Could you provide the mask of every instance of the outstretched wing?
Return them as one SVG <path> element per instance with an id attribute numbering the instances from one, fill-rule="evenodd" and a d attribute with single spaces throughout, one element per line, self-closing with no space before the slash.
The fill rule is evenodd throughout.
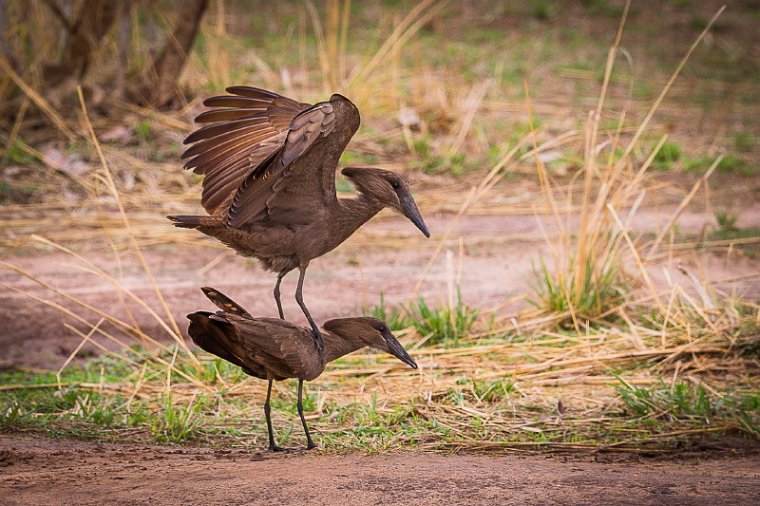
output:
<path id="1" fill-rule="evenodd" d="M 215 108 L 198 116 L 195 121 L 210 124 L 197 130 L 185 139 L 185 143 L 195 143 L 181 156 L 189 159 L 184 168 L 193 168 L 196 173 L 205 175 L 203 183 L 202 205 L 211 214 L 221 209 L 228 211 L 228 226 L 236 227 L 263 217 L 269 212 L 270 199 L 277 190 L 276 185 L 283 186 L 293 162 L 306 153 L 318 138 L 328 136 L 336 123 L 332 104 L 328 102 L 313 105 L 300 103 L 274 93 L 256 88 L 239 86 L 226 89 L 233 95 L 213 97 L 203 103 Z M 298 174 L 303 177 L 316 177 L 316 174 Z M 329 183 L 334 184 L 334 175 L 330 175 Z M 288 217 L 281 216 L 286 222 Z M 321 185 L 319 177 L 316 182 Z"/>
<path id="2" fill-rule="evenodd" d="M 326 194 L 334 194 L 334 166 L 328 174 L 323 174 L 323 164 L 313 160 L 306 166 L 296 163 L 314 144 L 317 139 L 329 136 L 335 127 L 336 117 L 333 105 L 327 101 L 315 105 L 298 114 L 291 122 L 283 146 L 243 180 L 235 195 L 229 210 L 228 226 L 237 227 L 269 215 L 276 222 L 292 224 L 308 220 L 309 214 L 300 211 L 315 208 L 323 199 Z M 285 198 L 288 188 L 296 190 Z"/>
<path id="3" fill-rule="evenodd" d="M 252 87 L 238 86 L 226 89 L 232 95 L 212 97 L 204 101 L 205 105 L 213 108 L 197 116 L 196 122 L 208 124 L 189 135 L 183 143 L 193 145 L 182 154 L 182 159 L 188 159 L 184 167 L 205 176 L 203 183 L 202 205 L 211 214 L 228 203 L 242 182 L 266 160 L 285 145 L 293 119 L 309 108 L 309 104 L 300 103 L 272 92 Z"/>

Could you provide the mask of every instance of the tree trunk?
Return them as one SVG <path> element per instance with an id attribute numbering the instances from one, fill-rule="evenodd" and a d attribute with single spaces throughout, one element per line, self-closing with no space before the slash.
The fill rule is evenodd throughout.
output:
<path id="1" fill-rule="evenodd" d="M 118 66 L 117 66 L 113 92 L 115 97 L 121 100 L 125 98 L 126 87 L 127 83 L 126 80 L 128 64 L 128 58 L 129 46 L 131 41 L 132 23 L 131 15 L 133 6 L 131 0 L 124 0 L 120 7 L 117 44 L 118 46 Z"/>
<path id="2" fill-rule="evenodd" d="M 68 38 L 61 63 L 47 65 L 44 70 L 45 79 L 49 85 L 56 86 L 69 77 L 74 77 L 78 80 L 82 79 L 87 71 L 91 55 L 97 48 L 101 40 L 108 32 L 116 19 L 120 3 L 116 0 L 84 0 L 77 14 L 76 21 L 72 22 L 66 20 L 61 11 L 54 2 L 51 0 L 46 2 L 70 32 Z"/>
<path id="3" fill-rule="evenodd" d="M 155 59 L 147 75 L 146 86 L 148 99 L 153 105 L 161 107 L 169 105 L 178 94 L 177 83 L 192 48 L 193 43 L 208 4 L 208 0 L 188 0 L 181 4 L 182 8 L 172 34 L 168 36 L 164 46 Z"/>

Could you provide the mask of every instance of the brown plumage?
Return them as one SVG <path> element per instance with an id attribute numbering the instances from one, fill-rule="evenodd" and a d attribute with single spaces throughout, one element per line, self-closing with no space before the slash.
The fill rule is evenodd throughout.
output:
<path id="1" fill-rule="evenodd" d="M 210 124 L 197 130 L 185 139 L 185 144 L 194 144 L 181 156 L 188 159 L 185 166 L 204 176 L 201 202 L 210 216 L 169 216 L 177 227 L 193 228 L 218 239 L 241 254 L 259 259 L 266 269 L 278 273 L 274 293 L 280 318 L 284 318 L 279 293 L 281 279 L 296 267 L 300 272 L 295 298 L 310 324 L 319 344 L 323 346 L 319 331 L 302 299 L 302 289 L 305 271 L 311 260 L 332 250 L 348 238 L 358 228 L 386 206 L 405 214 L 428 238 L 429 233 L 406 183 L 394 172 L 373 168 L 346 168 L 341 172 L 354 183 L 360 193 L 357 198 L 337 199 L 335 187 L 335 172 L 340 156 L 360 124 L 359 112 L 353 103 L 341 95 L 333 95 L 329 101 L 311 105 L 297 102 L 268 91 L 250 87 L 237 86 L 226 89 L 232 95 L 209 98 L 203 103 L 212 109 L 195 118 L 197 122 Z"/>
<path id="2" fill-rule="evenodd" d="M 298 394 L 297 407 L 307 439 L 307 449 L 314 447 L 303 413 L 302 400 L 303 382 L 315 379 L 322 373 L 327 363 L 366 346 L 390 353 L 415 369 L 417 365 L 381 320 L 367 317 L 339 318 L 327 321 L 323 326 L 324 349 L 320 350 L 310 330 L 295 325 L 282 319 L 266 318 L 255 318 L 233 301 L 213 288 L 203 288 L 204 293 L 221 311 L 213 313 L 204 310 L 186 315 L 191 321 L 188 332 L 193 341 L 204 350 L 242 368 L 246 374 L 269 381 L 264 409 L 269 437 L 269 450 L 274 451 L 280 450 L 275 442 L 270 413 L 270 402 L 272 382 L 291 378 L 298 378 Z"/>

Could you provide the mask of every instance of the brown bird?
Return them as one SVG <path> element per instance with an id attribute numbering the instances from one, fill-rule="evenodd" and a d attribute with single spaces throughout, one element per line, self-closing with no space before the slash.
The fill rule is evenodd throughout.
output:
<path id="1" fill-rule="evenodd" d="M 204 103 L 212 109 L 199 115 L 195 121 L 210 124 L 193 132 L 183 142 L 193 145 L 181 155 L 188 160 L 184 167 L 204 176 L 201 203 L 210 216 L 169 216 L 176 226 L 196 229 L 221 241 L 241 254 L 259 259 L 266 269 L 277 273 L 274 295 L 280 318 L 284 318 L 280 297 L 280 284 L 283 277 L 297 267 L 300 272 L 295 298 L 310 324 L 320 348 L 324 346 L 319 330 L 303 301 L 302 290 L 305 273 L 310 261 L 334 249 L 383 208 L 389 207 L 405 215 L 429 238 L 429 232 L 405 181 L 394 172 L 375 168 L 346 168 L 341 172 L 354 183 L 360 195 L 356 198 L 336 198 L 335 172 L 340 156 L 361 123 L 358 109 L 349 99 L 335 93 L 328 101 L 312 105 L 300 103 L 272 92 L 252 87 L 237 86 L 226 89 L 231 95 L 208 98 Z"/>
<path id="2" fill-rule="evenodd" d="M 381 320 L 368 317 L 339 318 L 327 321 L 323 326 L 324 349 L 320 351 L 310 331 L 282 319 L 252 317 L 248 312 L 222 293 L 212 288 L 204 287 L 203 292 L 222 311 L 214 312 L 200 311 L 186 315 L 191 322 L 188 331 L 191 338 L 202 349 L 240 367 L 248 375 L 269 381 L 264 409 L 268 431 L 270 451 L 281 451 L 275 442 L 271 418 L 270 399 L 273 380 L 298 379 L 297 409 L 307 438 L 307 449 L 315 448 L 304 416 L 302 402 L 303 382 L 315 379 L 322 373 L 327 363 L 366 346 L 390 353 L 413 368 L 418 368 L 415 362 Z"/>

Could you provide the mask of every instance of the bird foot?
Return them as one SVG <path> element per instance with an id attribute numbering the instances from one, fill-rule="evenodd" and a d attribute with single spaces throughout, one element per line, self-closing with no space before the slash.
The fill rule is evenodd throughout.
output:
<path id="1" fill-rule="evenodd" d="M 311 450 L 317 448 L 317 445 L 315 444 L 311 441 L 309 441 L 306 447 L 306 450 Z"/>
<path id="2" fill-rule="evenodd" d="M 288 449 L 272 444 L 270 444 L 268 448 L 269 451 L 272 452 L 283 452 L 288 451 Z"/>

